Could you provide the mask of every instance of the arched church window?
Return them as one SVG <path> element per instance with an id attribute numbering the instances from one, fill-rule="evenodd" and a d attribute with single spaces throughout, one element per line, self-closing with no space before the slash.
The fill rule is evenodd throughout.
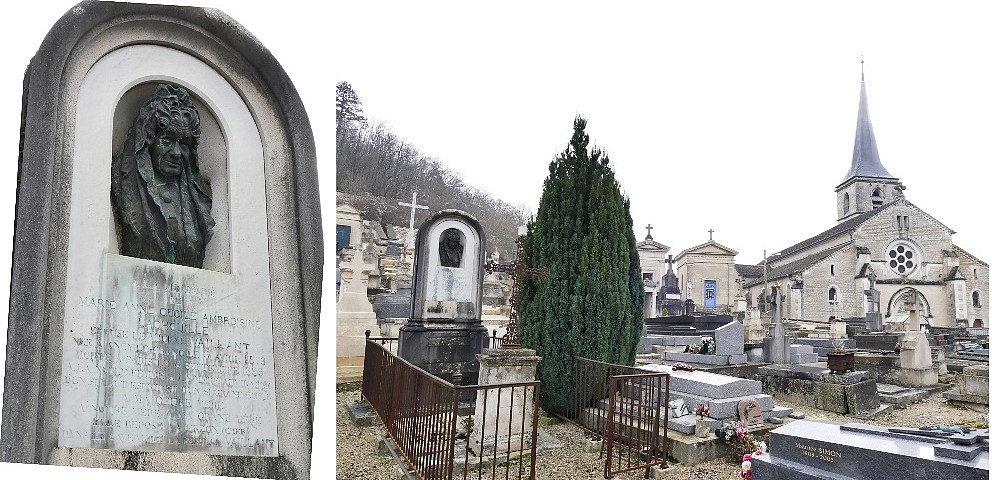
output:
<path id="1" fill-rule="evenodd" d="M 843 205 L 844 213 L 848 213 L 850 210 L 850 197 L 849 193 L 845 193 L 844 196 L 843 201 Z"/>
<path id="2" fill-rule="evenodd" d="M 981 297 L 979 292 L 975 290 L 972 294 L 972 299 L 973 307 L 976 308 L 980 308 L 981 306 Z"/>
<path id="3" fill-rule="evenodd" d="M 876 188 L 873 192 L 871 198 L 872 205 L 873 209 L 879 208 L 882 204 L 883 200 L 882 193 L 880 188 Z"/>
<path id="4" fill-rule="evenodd" d="M 833 305 L 838 305 L 838 293 L 836 287 L 830 287 L 828 291 L 828 304 Z"/>
<path id="5" fill-rule="evenodd" d="M 907 275 L 915 269 L 919 262 L 918 255 L 910 245 L 902 243 L 898 243 L 891 246 L 888 251 L 887 256 L 887 264 L 891 270 L 900 275 Z"/>

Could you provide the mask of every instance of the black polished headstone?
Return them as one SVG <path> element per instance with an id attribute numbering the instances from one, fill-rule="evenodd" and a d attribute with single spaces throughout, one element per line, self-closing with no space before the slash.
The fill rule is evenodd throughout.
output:
<path id="1" fill-rule="evenodd" d="M 771 431 L 768 454 L 753 456 L 752 461 L 752 478 L 784 480 L 806 479 L 875 480 L 904 479 L 989 479 L 989 456 L 987 439 L 971 445 L 958 445 L 948 438 L 937 438 L 890 431 L 887 427 L 859 424 L 841 424 L 830 422 L 798 420 Z"/>

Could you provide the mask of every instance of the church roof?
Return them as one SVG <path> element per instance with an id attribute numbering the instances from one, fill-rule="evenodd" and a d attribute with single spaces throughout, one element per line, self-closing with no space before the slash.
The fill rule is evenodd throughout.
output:
<path id="1" fill-rule="evenodd" d="M 767 279 L 772 280 L 783 278 L 802 271 L 812 266 L 825 259 L 844 247 L 848 246 L 853 242 L 849 241 L 842 244 L 812 254 L 789 263 L 771 268 L 768 272 Z M 765 277 L 763 276 L 745 284 L 745 288 L 765 282 Z"/>
<path id="2" fill-rule="evenodd" d="M 841 185 L 856 177 L 867 177 L 897 180 L 881 164 L 871 122 L 869 117 L 864 75 L 862 71 L 860 99 L 853 155 L 851 168 L 841 183 Z"/>
<path id="3" fill-rule="evenodd" d="M 988 267 L 988 263 L 985 262 L 964 250 L 960 247 L 956 245 L 952 245 L 952 251 L 959 255 L 962 255 L 967 257 L 973 261 L 984 267 Z"/>
<path id="4" fill-rule="evenodd" d="M 735 269 L 742 277 L 747 278 L 754 278 L 761 277 L 764 273 L 762 265 L 755 265 L 735 264 Z"/>
<path id="5" fill-rule="evenodd" d="M 855 216 L 849 219 L 839 223 L 827 230 L 800 242 L 769 256 L 768 260 L 770 264 L 775 262 L 778 258 L 782 258 L 810 247 L 834 237 L 843 233 L 850 232 L 871 218 L 885 210 L 897 202 L 892 202 L 881 207 Z"/>

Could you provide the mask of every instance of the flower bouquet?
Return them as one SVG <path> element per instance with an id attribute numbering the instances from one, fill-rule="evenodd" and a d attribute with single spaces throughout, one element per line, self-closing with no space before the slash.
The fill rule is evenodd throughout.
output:
<path id="1" fill-rule="evenodd" d="M 758 450 L 748 454 L 743 454 L 740 473 L 740 478 L 745 479 L 751 479 L 752 475 L 751 471 L 752 465 L 752 456 L 762 455 L 767 451 L 767 447 L 764 442 L 757 442 Z"/>

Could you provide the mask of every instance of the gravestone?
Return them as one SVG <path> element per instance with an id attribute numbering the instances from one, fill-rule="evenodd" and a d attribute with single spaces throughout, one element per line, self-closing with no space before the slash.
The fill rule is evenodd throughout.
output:
<path id="1" fill-rule="evenodd" d="M 961 374 L 957 375 L 955 388 L 942 394 L 952 403 L 977 411 L 987 413 L 989 409 L 989 391 L 990 381 L 988 365 L 972 365 L 964 368 Z"/>
<path id="2" fill-rule="evenodd" d="M 760 405 L 754 400 L 748 399 L 750 400 L 742 400 L 738 405 L 738 419 L 746 425 L 754 425 L 762 423 L 762 413 Z"/>
<path id="3" fill-rule="evenodd" d="M 773 317 L 772 336 L 764 339 L 763 350 L 765 357 L 765 362 L 777 364 L 784 364 L 789 362 L 789 353 L 790 338 L 786 335 L 783 320 L 781 313 L 781 305 L 783 298 L 777 286 L 772 286 L 768 300 L 773 304 Z"/>
<path id="4" fill-rule="evenodd" d="M 338 376 L 359 377 L 364 364 L 365 342 L 365 332 L 370 331 L 377 336 L 379 329 L 373 307 L 368 298 L 366 278 L 373 266 L 365 261 L 361 251 L 357 251 L 350 260 L 341 264 L 342 271 L 351 272 L 343 286 L 336 305 L 336 359 Z"/>
<path id="5" fill-rule="evenodd" d="M 917 387 L 937 385 L 938 380 L 937 370 L 934 366 L 928 339 L 925 333 L 920 331 L 920 313 L 922 306 L 916 297 L 906 306 L 909 311 L 908 328 L 902 335 L 900 355 L 900 367 L 898 371 L 898 375 L 901 385 Z"/>
<path id="6" fill-rule="evenodd" d="M 405 324 L 410 316 L 412 288 L 409 284 L 404 284 L 399 287 L 395 293 L 391 292 L 382 293 L 376 296 L 373 307 L 379 326 L 380 334 L 385 337 L 397 337 L 399 333 L 399 328 Z"/>
<path id="7" fill-rule="evenodd" d="M 732 365 L 746 363 L 746 356 L 744 352 L 744 325 L 735 320 L 731 320 L 730 322 L 714 330 L 715 352 L 708 354 L 668 351 L 664 353 L 665 360 L 717 365 Z"/>
<path id="8" fill-rule="evenodd" d="M 478 381 L 479 363 L 476 357 L 488 343 L 488 334 L 481 322 L 481 303 L 485 253 L 485 236 L 480 224 L 469 214 L 456 210 L 442 210 L 424 222 L 418 230 L 412 301 L 412 313 L 410 321 L 400 329 L 398 355 L 432 374 L 450 381 L 455 372 L 461 372 L 463 384 L 474 385 Z"/>
<path id="9" fill-rule="evenodd" d="M 701 403 L 709 408 L 708 416 L 703 420 L 709 421 L 714 430 L 724 423 L 740 419 L 740 409 L 742 402 L 752 402 L 758 410 L 747 410 L 748 421 L 760 425 L 767 417 L 788 415 L 792 410 L 775 407 L 772 396 L 762 393 L 762 384 L 758 381 L 714 373 L 701 370 L 691 371 L 674 371 L 670 367 L 658 364 L 648 364 L 637 367 L 642 370 L 669 374 L 670 401 L 669 414 L 670 421 L 669 428 L 682 433 L 691 434 L 695 431 L 697 417 L 677 415 L 675 410 L 679 407 L 675 400 L 681 399 L 683 406 L 694 408 Z M 653 397 L 648 393 L 643 393 L 642 398 L 665 398 L 657 394 Z M 608 406 L 608 402 L 604 400 L 601 408 Z"/>
<path id="10" fill-rule="evenodd" d="M 769 453 L 752 457 L 752 479 L 795 479 L 882 480 L 903 478 L 924 479 L 989 479 L 988 430 L 979 430 L 963 435 L 932 436 L 932 432 L 853 423 L 843 424 L 805 420 L 797 420 L 773 430 L 770 435 Z"/>
<path id="11" fill-rule="evenodd" d="M 289 78 L 265 47 L 229 17 L 214 9 L 84 1 L 61 18 L 48 34 L 26 72 L 16 224 L 0 453 L 1 461 L 239 476 L 309 478 L 323 251 L 313 138 L 304 107 Z"/>

